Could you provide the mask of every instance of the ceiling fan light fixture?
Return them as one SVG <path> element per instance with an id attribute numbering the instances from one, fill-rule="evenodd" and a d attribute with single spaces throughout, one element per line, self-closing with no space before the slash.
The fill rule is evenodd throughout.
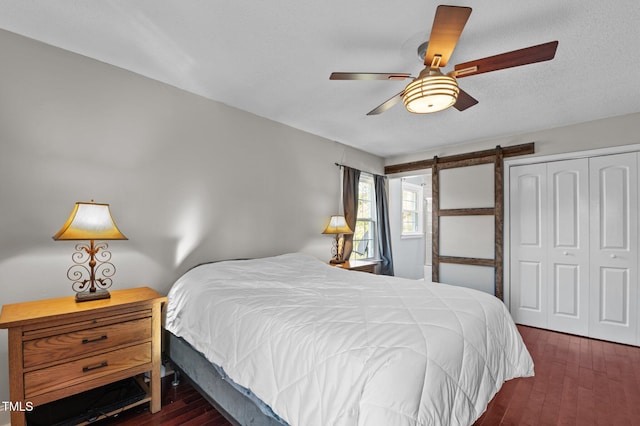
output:
<path id="1" fill-rule="evenodd" d="M 456 103 L 459 92 L 459 88 L 456 79 L 451 76 L 442 74 L 439 69 L 433 69 L 427 68 L 422 71 L 418 77 L 405 88 L 402 97 L 404 105 L 409 112 L 420 114 L 437 112 L 448 108 L 452 106 Z"/>

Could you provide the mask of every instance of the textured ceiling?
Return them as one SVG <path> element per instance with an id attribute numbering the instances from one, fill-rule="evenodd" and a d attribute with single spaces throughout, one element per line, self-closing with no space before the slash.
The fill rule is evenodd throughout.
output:
<path id="1" fill-rule="evenodd" d="M 473 11 L 445 72 L 459 63 L 554 40 L 560 41 L 555 60 L 461 79 L 459 85 L 480 103 L 462 113 L 452 108 L 430 115 L 410 115 L 401 104 L 379 116 L 366 116 L 367 112 L 403 89 L 405 81 L 329 81 L 331 71 L 360 72 L 406 72 L 415 75 L 423 68 L 415 49 L 428 38 L 438 2 L 419 0 L 396 2 L 373 0 L 272 1 L 140 0 L 3 0 L 0 4 L 0 27 L 140 74 L 281 123 L 385 157 L 427 150 L 440 146 L 484 140 L 640 111 L 640 85 L 637 73 L 640 67 L 640 3 L 635 0 L 549 0 L 526 2 L 491 0 L 479 2 L 450 1 L 446 4 L 473 7 Z"/>

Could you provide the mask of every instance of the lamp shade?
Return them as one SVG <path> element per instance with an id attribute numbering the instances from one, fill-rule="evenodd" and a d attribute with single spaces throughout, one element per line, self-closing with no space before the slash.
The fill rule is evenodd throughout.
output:
<path id="1" fill-rule="evenodd" d="M 77 202 L 74 208 L 66 222 L 62 227 L 53 237 L 54 240 L 128 240 L 117 227 L 110 212 L 108 204 L 104 204 L 81 202 Z"/>
<path id="2" fill-rule="evenodd" d="M 407 111 L 418 114 L 435 112 L 443 110 L 452 106 L 456 103 L 459 92 L 459 88 L 456 79 L 448 75 L 444 75 L 437 69 L 424 69 L 417 78 L 406 87 L 402 97 Z"/>
<path id="3" fill-rule="evenodd" d="M 353 234 L 353 232 L 348 225 L 344 216 L 338 215 L 333 215 L 330 219 L 328 225 L 322 233 L 325 234 Z"/>

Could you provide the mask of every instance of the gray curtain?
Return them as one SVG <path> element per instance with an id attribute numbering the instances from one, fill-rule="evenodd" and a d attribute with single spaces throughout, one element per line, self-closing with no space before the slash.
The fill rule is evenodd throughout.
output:
<path id="1" fill-rule="evenodd" d="M 354 169 L 343 165 L 343 206 L 345 219 L 350 228 L 355 231 L 357 216 L 357 211 L 359 191 L 359 186 L 360 170 Z M 348 261 L 353 248 L 353 234 L 349 235 L 344 235 L 344 249 L 343 258 Z"/>
<path id="2" fill-rule="evenodd" d="M 394 275 L 391 241 L 388 210 L 388 202 L 386 186 L 386 176 L 374 175 L 374 180 L 376 203 L 377 220 L 378 250 L 378 255 L 381 260 L 380 269 L 380 274 L 385 275 Z"/>

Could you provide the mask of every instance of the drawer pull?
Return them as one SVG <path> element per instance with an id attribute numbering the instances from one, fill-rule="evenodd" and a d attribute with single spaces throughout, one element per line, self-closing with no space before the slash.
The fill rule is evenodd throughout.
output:
<path id="1" fill-rule="evenodd" d="M 107 339 L 107 335 L 103 335 L 99 337 L 94 339 L 84 339 L 82 340 L 82 344 L 86 344 L 96 342 L 102 341 Z"/>
<path id="2" fill-rule="evenodd" d="M 106 361 L 96 365 L 90 366 L 86 366 L 82 368 L 83 372 L 87 372 L 108 366 L 108 362 Z"/>

